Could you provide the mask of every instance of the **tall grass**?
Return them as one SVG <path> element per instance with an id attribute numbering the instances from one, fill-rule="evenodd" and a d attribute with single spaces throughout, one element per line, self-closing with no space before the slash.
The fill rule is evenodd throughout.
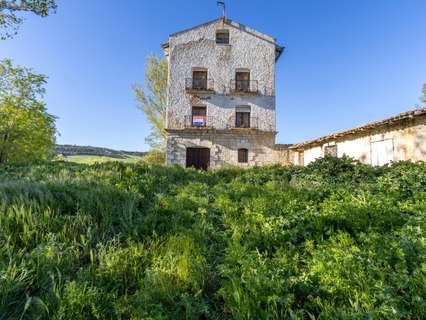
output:
<path id="1" fill-rule="evenodd" d="M 388 167 L 374 168 L 345 159 L 326 158 L 306 167 L 268 167 L 245 170 L 231 169 L 203 172 L 173 167 L 154 167 L 141 164 L 99 164 L 91 166 L 59 162 L 46 162 L 0 167 L 0 319 L 322 319 L 426 319 L 426 164 L 398 163 Z"/>

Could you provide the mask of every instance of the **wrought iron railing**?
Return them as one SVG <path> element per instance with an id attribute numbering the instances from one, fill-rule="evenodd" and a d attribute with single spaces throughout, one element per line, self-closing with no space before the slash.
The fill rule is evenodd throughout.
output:
<path id="1" fill-rule="evenodd" d="M 234 80 L 236 79 L 232 80 L 231 81 L 230 85 L 231 93 L 252 93 L 250 94 L 258 93 L 259 88 L 258 87 L 258 81 L 256 80 Z"/>
<path id="2" fill-rule="evenodd" d="M 192 91 L 196 92 L 197 91 L 201 92 L 206 91 L 214 91 L 214 81 L 213 79 L 195 78 L 186 78 L 185 81 L 185 87 L 186 91 Z"/>
<path id="3" fill-rule="evenodd" d="M 259 118 L 255 117 L 251 117 L 242 119 L 236 116 L 232 116 L 228 121 L 226 125 L 227 130 L 228 129 L 259 129 Z"/>
<path id="4" fill-rule="evenodd" d="M 243 121 L 237 120 L 235 115 L 231 117 L 227 120 L 224 120 L 221 118 L 211 116 L 197 115 L 187 115 L 181 120 L 171 125 L 171 128 L 190 129 L 205 129 L 228 130 L 256 130 L 268 132 L 272 132 L 276 130 L 274 124 L 265 123 L 257 117 L 250 117 L 250 120 L 246 119 Z"/>

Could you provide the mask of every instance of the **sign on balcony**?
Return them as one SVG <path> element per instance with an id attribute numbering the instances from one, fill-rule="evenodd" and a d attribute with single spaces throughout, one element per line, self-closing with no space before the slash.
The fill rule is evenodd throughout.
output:
<path id="1" fill-rule="evenodd" d="M 206 116 L 198 116 L 194 115 L 192 118 L 192 125 L 198 127 L 202 127 L 206 126 L 206 122 L 207 122 Z"/>

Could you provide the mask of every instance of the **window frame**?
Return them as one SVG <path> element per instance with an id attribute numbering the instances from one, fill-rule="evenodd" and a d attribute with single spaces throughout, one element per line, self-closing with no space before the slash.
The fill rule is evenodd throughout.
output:
<path id="1" fill-rule="evenodd" d="M 238 92 L 250 92 L 251 90 L 251 71 L 249 70 L 241 69 L 235 71 L 235 90 Z"/>
<path id="2" fill-rule="evenodd" d="M 228 29 L 222 29 L 220 30 L 216 30 L 216 34 L 215 41 L 217 45 L 229 45 L 230 43 L 230 33 Z M 222 37 L 219 36 L 222 35 Z"/>
<path id="3" fill-rule="evenodd" d="M 236 111 L 235 116 L 235 128 L 251 128 L 251 112 L 249 111 Z"/>
<path id="4" fill-rule="evenodd" d="M 206 69 L 198 69 L 198 68 L 192 70 L 192 89 L 197 90 L 207 90 L 208 88 L 208 70 Z M 202 75 L 202 77 L 199 76 Z"/>
<path id="5" fill-rule="evenodd" d="M 249 151 L 247 148 L 239 148 L 237 151 L 238 159 L 238 163 L 242 164 L 246 164 L 248 163 Z"/>
<path id="6" fill-rule="evenodd" d="M 338 149 L 337 144 L 333 144 L 335 145 L 328 145 L 324 146 L 324 156 L 328 156 L 329 155 L 334 157 L 338 157 Z M 330 153 L 331 152 L 327 151 L 331 149 L 335 150 L 334 151 Z"/>

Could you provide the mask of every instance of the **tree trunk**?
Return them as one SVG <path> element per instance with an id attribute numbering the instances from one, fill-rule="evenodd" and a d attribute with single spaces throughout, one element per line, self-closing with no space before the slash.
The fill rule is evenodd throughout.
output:
<path id="1" fill-rule="evenodd" d="M 8 132 L 3 135 L 2 143 L 3 145 L 0 149 L 0 164 L 2 164 L 6 163 L 6 159 L 5 144 L 7 143 L 9 136 Z"/>

